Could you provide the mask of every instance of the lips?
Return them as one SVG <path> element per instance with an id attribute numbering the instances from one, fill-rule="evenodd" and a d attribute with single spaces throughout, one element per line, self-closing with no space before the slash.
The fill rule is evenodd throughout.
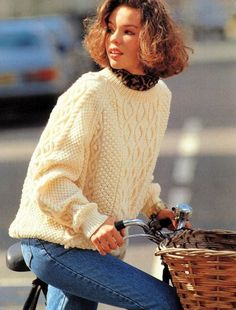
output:
<path id="1" fill-rule="evenodd" d="M 118 49 L 116 48 L 110 48 L 109 50 L 109 54 L 110 56 L 114 56 L 115 57 L 116 56 L 120 56 L 124 54 Z"/>

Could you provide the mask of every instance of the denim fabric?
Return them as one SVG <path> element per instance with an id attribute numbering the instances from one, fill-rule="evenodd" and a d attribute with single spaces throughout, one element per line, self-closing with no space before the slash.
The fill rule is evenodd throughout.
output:
<path id="1" fill-rule="evenodd" d="M 159 310 L 171 310 L 182 309 L 180 305 L 174 289 L 166 284 L 111 255 L 102 256 L 96 251 L 77 249 L 74 248 L 66 249 L 62 246 L 37 239 L 22 239 L 22 251 L 27 265 L 40 279 L 49 284 L 47 300 L 47 310 L 61 309 L 74 310 L 93 310 L 97 309 L 97 304 L 102 303 L 111 305 L 126 309 Z"/>

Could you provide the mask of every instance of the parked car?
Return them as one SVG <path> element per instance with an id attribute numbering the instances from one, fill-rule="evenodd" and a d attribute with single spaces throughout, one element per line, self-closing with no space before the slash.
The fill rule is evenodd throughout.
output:
<path id="1" fill-rule="evenodd" d="M 47 95 L 58 95 L 64 91 L 69 85 L 71 81 L 67 71 L 65 63 L 62 55 L 58 53 L 57 44 L 54 38 L 47 28 L 37 21 L 28 19 L 0 20 L 0 98 L 21 97 Z"/>
<path id="2" fill-rule="evenodd" d="M 47 16 L 40 16 L 35 18 L 44 25 L 54 35 L 56 40 L 59 53 L 61 53 L 68 69 L 68 73 L 72 81 L 82 74 L 92 69 L 93 65 L 92 61 L 87 54 L 84 49 L 81 43 L 81 29 L 78 24 L 72 23 L 69 18 L 65 15 L 51 15 Z"/>

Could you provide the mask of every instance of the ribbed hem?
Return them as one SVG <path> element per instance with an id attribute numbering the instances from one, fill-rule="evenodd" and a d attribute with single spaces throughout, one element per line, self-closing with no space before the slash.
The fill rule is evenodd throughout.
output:
<path id="1" fill-rule="evenodd" d="M 98 211 L 95 207 L 89 214 L 89 216 L 87 220 L 81 225 L 81 227 L 86 237 L 89 239 L 96 230 L 108 219 L 108 216 L 100 213 Z"/>

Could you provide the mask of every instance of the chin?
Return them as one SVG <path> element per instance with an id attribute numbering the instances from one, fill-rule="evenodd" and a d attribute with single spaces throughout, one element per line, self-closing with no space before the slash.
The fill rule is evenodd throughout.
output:
<path id="1" fill-rule="evenodd" d="M 118 65 L 119 64 L 110 63 L 110 66 L 114 69 L 123 69 L 122 66 Z"/>

